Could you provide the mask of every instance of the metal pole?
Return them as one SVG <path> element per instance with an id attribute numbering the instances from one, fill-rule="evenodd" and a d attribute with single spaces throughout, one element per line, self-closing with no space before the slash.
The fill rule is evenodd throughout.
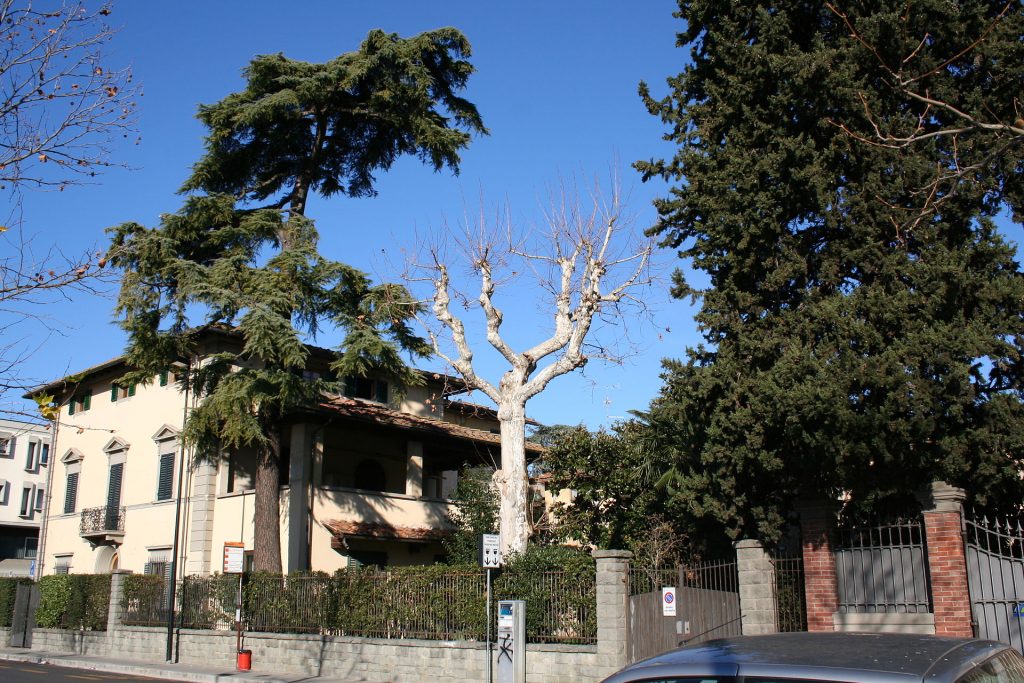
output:
<path id="1" fill-rule="evenodd" d="M 171 557 L 171 569 L 169 578 L 167 612 L 166 661 L 170 662 L 173 658 L 174 609 L 176 598 L 176 585 L 182 506 L 185 458 L 185 448 L 179 436 L 179 448 L 180 454 L 177 499 L 175 507 L 175 521 Z M 183 430 L 187 420 L 190 382 L 191 359 L 190 357 L 186 368 L 182 426 Z"/>
<path id="2" fill-rule="evenodd" d="M 59 403 L 57 409 L 57 416 L 52 422 L 53 427 L 50 440 L 50 453 L 48 458 L 44 508 L 39 532 L 36 553 L 35 571 L 32 580 L 37 581 L 43 576 L 48 524 L 50 515 L 49 511 L 53 501 L 52 490 L 53 474 L 55 464 L 58 460 L 56 448 L 57 438 L 60 422 Z"/>
<path id="3" fill-rule="evenodd" d="M 486 679 L 485 683 L 492 683 L 491 632 L 491 568 L 486 568 L 486 646 L 485 650 L 486 656 Z"/>
<path id="4" fill-rule="evenodd" d="M 243 574 L 239 573 L 239 580 L 236 604 L 236 625 L 237 631 L 236 652 L 240 653 L 242 649 L 242 622 L 241 618 L 242 600 L 242 590 Z"/>

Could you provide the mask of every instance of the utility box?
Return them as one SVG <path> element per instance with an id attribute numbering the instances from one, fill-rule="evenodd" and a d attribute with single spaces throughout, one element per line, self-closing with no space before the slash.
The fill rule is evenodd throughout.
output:
<path id="1" fill-rule="evenodd" d="M 498 602 L 497 645 L 498 650 L 497 665 L 497 683 L 526 683 L 526 673 L 525 600 L 503 600 Z"/>

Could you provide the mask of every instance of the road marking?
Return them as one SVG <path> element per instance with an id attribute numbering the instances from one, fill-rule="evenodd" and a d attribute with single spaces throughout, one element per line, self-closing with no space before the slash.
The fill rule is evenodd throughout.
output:
<path id="1" fill-rule="evenodd" d="M 20 668 L 19 666 L 18 670 L 24 672 L 29 673 L 40 674 L 44 674 L 44 675 L 48 673 L 47 671 L 42 671 L 35 669 L 28 669 Z"/>
<path id="2" fill-rule="evenodd" d="M 92 681 L 100 680 L 104 680 L 100 677 L 96 676 L 83 675 L 67 674 L 65 676 L 68 678 L 73 678 L 87 680 L 94 680 Z"/>

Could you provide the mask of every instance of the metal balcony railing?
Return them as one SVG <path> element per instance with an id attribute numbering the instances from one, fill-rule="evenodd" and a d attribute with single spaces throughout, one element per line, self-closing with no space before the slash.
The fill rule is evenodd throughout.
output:
<path id="1" fill-rule="evenodd" d="M 107 506 L 101 506 L 92 508 L 83 509 L 81 514 L 80 535 L 84 536 L 97 534 L 114 533 L 124 533 L 125 507 Z"/>

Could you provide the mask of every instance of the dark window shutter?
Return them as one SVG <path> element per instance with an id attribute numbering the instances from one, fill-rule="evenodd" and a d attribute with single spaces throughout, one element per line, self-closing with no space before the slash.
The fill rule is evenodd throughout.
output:
<path id="1" fill-rule="evenodd" d="M 127 391 L 127 395 L 130 397 L 135 396 L 136 390 L 136 385 L 137 384 L 134 383 L 130 384 Z"/>
<path id="2" fill-rule="evenodd" d="M 165 371 L 160 373 L 159 378 L 159 386 L 164 387 L 162 386 L 167 386 L 168 382 L 168 373 L 169 372 Z"/>
<path id="3" fill-rule="evenodd" d="M 108 488 L 108 495 L 107 504 L 108 508 L 119 508 L 121 501 L 121 488 L 124 463 L 118 463 L 110 466 L 110 470 Z"/>
<path id="4" fill-rule="evenodd" d="M 91 407 L 91 389 L 84 394 L 82 401 L 82 410 L 85 411 L 89 410 Z"/>
<path id="5" fill-rule="evenodd" d="M 376 401 L 383 403 L 387 403 L 388 399 L 388 386 L 387 382 L 383 381 L 376 381 Z"/>
<path id="6" fill-rule="evenodd" d="M 169 500 L 172 495 L 174 452 L 160 455 L 157 497 L 157 501 Z"/>
<path id="7" fill-rule="evenodd" d="M 76 407 L 77 397 L 72 396 L 68 404 L 68 409 L 69 415 L 74 415 L 76 411 Z"/>
<path id="8" fill-rule="evenodd" d="M 116 402 L 118 398 L 119 388 L 116 383 L 111 383 L 110 400 L 112 402 Z"/>
<path id="9" fill-rule="evenodd" d="M 79 476 L 79 472 L 74 472 L 67 475 L 67 480 L 66 493 L 64 507 L 64 513 L 69 514 L 75 512 L 77 497 L 77 491 Z"/>

